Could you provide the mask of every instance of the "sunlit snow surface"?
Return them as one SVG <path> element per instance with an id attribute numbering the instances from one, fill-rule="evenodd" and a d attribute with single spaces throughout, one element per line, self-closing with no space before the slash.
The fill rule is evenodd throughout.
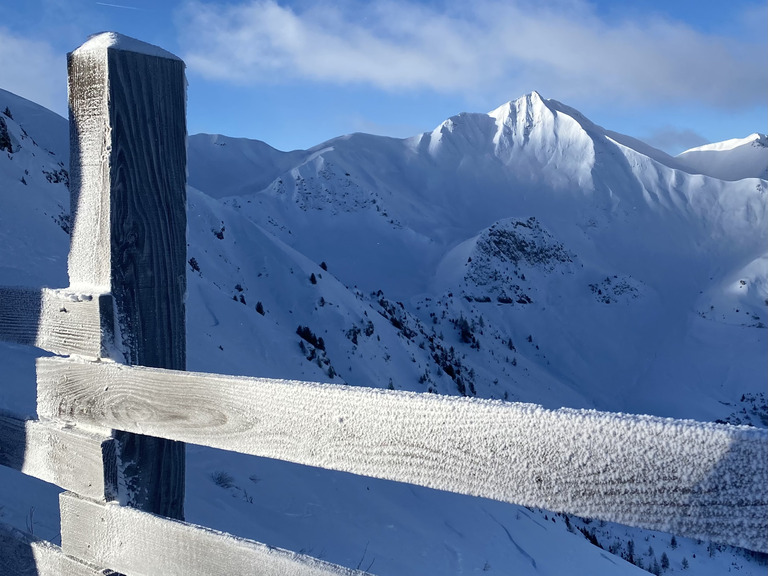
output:
<path id="1" fill-rule="evenodd" d="M 679 162 L 690 171 L 728 180 L 737 180 L 747 177 L 768 178 L 768 167 L 765 162 L 768 157 L 768 136 L 756 133 L 744 138 L 727 140 L 723 142 L 706 145 L 687 150 L 676 157 Z"/>
<path id="2" fill-rule="evenodd" d="M 88 52 L 102 52 L 107 49 L 112 50 L 126 51 L 164 58 L 179 60 L 179 58 L 171 53 L 157 46 L 114 32 L 102 32 L 90 36 L 88 40 L 73 52 L 73 54 L 82 54 Z"/>
<path id="3" fill-rule="evenodd" d="M 728 182 L 684 171 L 682 161 L 600 128 L 564 105 L 531 94 L 490 114 L 459 114 L 431 132 L 404 141 L 358 134 L 342 137 L 307 151 L 279 152 L 259 142 L 204 135 L 190 137 L 189 242 L 188 369 L 459 394 L 457 370 L 467 394 L 488 397 L 539 403 L 549 408 L 564 406 L 765 425 L 767 267 L 766 180 L 753 177 L 767 167 L 746 154 L 730 164 L 744 171 Z M 642 574 L 620 556 L 628 557 L 648 568 L 665 553 L 676 572 L 686 559 L 691 574 L 721 574 L 738 567 L 741 574 L 764 574 L 765 566 L 737 551 L 679 538 L 673 549 L 670 535 L 569 519 L 520 507 L 195 447 L 189 447 L 187 515 L 191 521 L 381 574 Z M 0 283 L 7 285 L 66 287 L 68 190 L 49 175 L 67 164 L 65 120 L 0 90 L 0 116 L 7 105 L 14 119 L 4 119 L 15 150 L 0 152 Z M 55 489 L 0 467 L 0 520 L 56 541 Z M 34 350 L 0 344 L 0 409 L 34 414 Z M 300 343 L 296 327 L 306 326 L 325 342 L 325 351 Z M 592 546 L 578 529 L 592 533 L 606 550 Z"/>

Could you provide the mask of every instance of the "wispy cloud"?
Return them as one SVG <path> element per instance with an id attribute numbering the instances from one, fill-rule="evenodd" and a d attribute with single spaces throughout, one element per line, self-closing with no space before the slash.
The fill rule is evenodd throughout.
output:
<path id="1" fill-rule="evenodd" d="M 5 28 L 0 27 L 0 69 L 2 73 L 2 87 L 7 90 L 36 102 L 66 116 L 66 64 L 65 55 L 56 51 L 44 41 L 32 40 L 16 35 Z"/>
<path id="2" fill-rule="evenodd" d="M 225 5 L 194 0 L 186 4 L 179 15 L 180 40 L 189 69 L 208 78 L 243 84 L 291 82 L 298 79 L 340 84 L 359 83 L 395 91 L 428 89 L 493 101 L 502 92 L 511 97 L 534 88 L 559 99 L 580 99 L 594 95 L 604 100 L 633 105 L 691 101 L 707 105 L 736 106 L 762 102 L 768 89 L 768 60 L 764 35 L 741 38 L 708 35 L 680 22 L 653 17 L 628 21 L 605 20 L 585 0 L 551 0 L 543 3 L 526 0 L 480 0 L 464 4 L 423 5 L 411 0 L 394 0 L 372 3 L 350 1 L 338 3 L 323 2 L 301 3 L 295 9 L 271 0 L 255 0 Z"/>

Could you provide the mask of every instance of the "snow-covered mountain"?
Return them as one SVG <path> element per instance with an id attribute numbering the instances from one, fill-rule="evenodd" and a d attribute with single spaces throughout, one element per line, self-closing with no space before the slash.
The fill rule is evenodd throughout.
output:
<path id="1" fill-rule="evenodd" d="M 755 133 L 745 138 L 728 140 L 723 142 L 705 145 L 688 150 L 675 157 L 688 172 L 703 174 L 725 180 L 739 180 L 745 178 L 768 178 L 768 168 L 766 160 L 768 156 L 768 137 L 763 134 Z"/>
<path id="2" fill-rule="evenodd" d="M 353 133 L 304 151 L 280 152 L 262 142 L 211 135 L 189 137 L 188 243 L 188 357 L 190 370 L 293 378 L 535 402 L 550 407 L 568 406 L 767 425 L 765 388 L 768 311 L 768 245 L 765 136 L 696 149 L 673 158 L 634 139 L 600 128 L 575 110 L 534 92 L 486 114 L 457 114 L 432 131 L 403 140 Z M 189 520 L 381 574 L 469 574 L 473 573 L 604 574 L 640 573 L 625 557 L 650 570 L 664 552 L 673 567 L 681 570 L 684 557 L 696 574 L 721 574 L 734 561 L 748 574 L 763 570 L 752 555 L 682 539 L 673 547 L 669 535 L 614 526 L 391 483 L 190 447 L 187 512 Z M 57 115 L 0 90 L 0 283 L 65 287 L 68 248 L 67 123 Z M 33 349 L 2 345 L 0 365 L 15 384 L 0 386 L 0 409 L 34 413 Z M 10 502 L 0 500 L 0 517 L 24 527 L 31 505 L 38 509 L 39 534 L 52 539 L 57 532 L 52 490 L 40 488 Z M 28 481 L 0 469 L 0 485 L 9 490 Z M 594 548 L 581 534 L 589 534 L 607 549 Z"/>
<path id="3" fill-rule="evenodd" d="M 487 114 L 460 114 L 430 132 L 402 140 L 355 134 L 331 140 L 304 153 L 292 152 L 293 166 L 273 175 L 268 185 L 250 176 L 253 186 L 221 201 L 233 214 L 205 225 L 212 230 L 226 226 L 228 219 L 240 214 L 278 242 L 301 253 L 313 263 L 303 273 L 324 276 L 306 297 L 318 301 L 337 280 L 366 305 L 406 328 L 387 352 L 387 365 L 372 370 L 379 378 L 371 381 L 355 356 L 367 367 L 378 361 L 346 336 L 367 322 L 357 311 L 339 318 L 341 308 L 311 310 L 300 321 L 315 330 L 322 325 L 327 354 L 339 376 L 351 384 L 387 385 L 390 377 L 396 387 L 456 394 L 463 386 L 446 371 L 445 351 L 456 350 L 464 391 L 484 396 L 522 399 L 550 406 L 570 405 L 702 419 L 728 418 L 724 404 L 763 390 L 766 361 L 762 329 L 739 329 L 766 324 L 765 258 L 768 251 L 765 180 L 749 179 L 731 182 L 683 172 L 671 157 L 596 126 L 574 110 L 533 93 Z M 243 149 L 249 143 L 240 141 L 215 189 L 206 189 L 191 172 L 190 183 L 214 198 L 241 185 Z M 266 296 L 284 291 L 260 270 L 239 266 L 240 284 Z M 197 159 L 220 153 L 228 142 L 194 135 L 189 148 Z M 475 340 L 462 343 L 462 319 L 469 323 Z M 509 245 L 542 257 L 507 254 L 501 244 Z M 269 302 L 272 315 L 286 305 Z M 265 145 L 253 142 L 248 149 L 254 154 Z"/>

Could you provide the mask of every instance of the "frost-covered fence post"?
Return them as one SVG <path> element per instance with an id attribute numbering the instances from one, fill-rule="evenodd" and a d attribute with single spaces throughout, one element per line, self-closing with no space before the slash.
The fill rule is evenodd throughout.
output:
<path id="1" fill-rule="evenodd" d="M 71 160 L 71 205 L 73 224 L 69 266 L 70 288 L 112 293 L 116 318 L 115 359 L 129 364 L 185 370 L 185 357 L 186 163 L 186 84 L 183 61 L 162 49 L 111 32 L 94 36 L 68 56 Z M 143 510 L 179 519 L 183 517 L 185 455 L 183 443 L 121 432 L 116 433 L 126 503 Z"/>

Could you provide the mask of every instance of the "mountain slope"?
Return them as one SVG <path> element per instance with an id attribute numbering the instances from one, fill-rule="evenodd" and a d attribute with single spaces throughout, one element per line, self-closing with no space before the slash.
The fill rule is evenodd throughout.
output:
<path id="1" fill-rule="evenodd" d="M 476 377 L 462 387 L 484 396 L 520 398 L 554 406 L 573 401 L 574 405 L 707 419 L 726 418 L 723 406 L 744 394 L 762 391 L 766 355 L 754 353 L 765 337 L 762 329 L 742 330 L 723 338 L 723 342 L 739 342 L 736 363 L 719 355 L 722 344 L 710 341 L 690 350 L 705 321 L 747 327 L 767 324 L 763 276 L 741 278 L 744 267 L 766 256 L 766 182 L 755 178 L 731 182 L 683 172 L 646 155 L 647 147 L 598 127 L 572 109 L 534 93 L 486 114 L 460 114 L 432 131 L 403 141 L 357 134 L 334 139 L 310 150 L 307 157 L 259 191 L 222 200 L 225 204 L 317 263 L 325 261 L 336 278 L 375 301 L 383 298 L 402 303 L 425 350 L 433 331 L 444 351 L 463 343 L 456 324 L 462 317 L 476 325 L 494 317 L 475 347 L 462 352 L 462 366 Z M 570 272 L 535 279 L 536 265 L 516 287 L 480 296 L 458 254 L 471 258 L 472 243 L 506 218 L 525 223 L 531 217 L 578 262 Z M 703 367 L 695 402 L 677 400 L 675 394 L 642 394 L 635 390 L 671 390 L 688 385 L 679 381 L 680 358 Z M 416 352 L 417 363 L 428 371 L 446 369 L 445 353 L 430 349 L 431 362 Z M 461 384 L 427 374 L 423 383 L 443 391 L 462 391 Z M 515 342 L 520 370 L 510 369 L 501 342 Z M 720 379 L 726 364 L 740 366 L 725 388 Z M 750 289 L 736 293 L 725 287 L 735 278 L 744 279 Z M 530 336 L 540 338 L 539 349 L 516 346 Z M 406 378 L 396 386 L 413 388 Z M 532 302 L 516 302 L 525 293 Z"/>
<path id="2" fill-rule="evenodd" d="M 289 153 L 281 152 L 259 141 L 215 135 L 197 134 L 189 137 L 188 162 L 189 179 L 207 191 L 209 195 L 215 198 L 240 194 L 262 189 L 281 173 L 295 164 L 301 162 L 308 154 L 302 150 Z"/>
<path id="3" fill-rule="evenodd" d="M 37 105 L 0 89 L 0 193 L 3 201 L 0 219 L 0 283 L 9 284 L 39 286 L 53 279 L 59 285 L 66 284 L 66 253 L 69 205 L 67 158 L 52 151 L 68 145 L 68 125 L 63 118 Z M 22 266 L 18 266 L 19 255 L 28 249 L 30 253 Z M 11 113 L 8 117 L 3 111 Z"/>

